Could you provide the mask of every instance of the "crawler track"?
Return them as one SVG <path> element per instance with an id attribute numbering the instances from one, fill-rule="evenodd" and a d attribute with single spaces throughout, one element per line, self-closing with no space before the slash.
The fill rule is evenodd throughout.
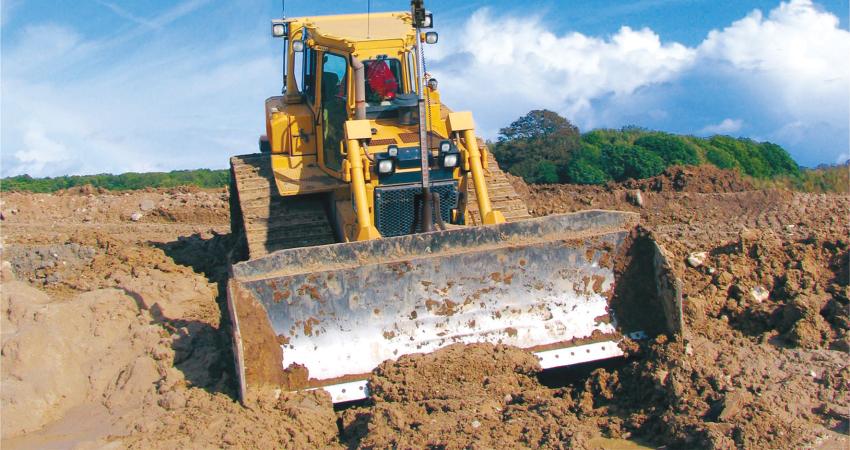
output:
<path id="1" fill-rule="evenodd" d="M 502 213 L 508 222 L 512 222 L 531 218 L 526 203 L 517 193 L 507 178 L 505 174 L 498 166 L 494 159 L 488 163 L 489 169 L 485 171 L 485 176 L 492 208 Z M 474 187 L 470 180 L 467 191 L 468 195 L 468 204 L 467 208 L 469 225 L 480 225 L 481 221 L 476 200 Z"/>
<path id="2" fill-rule="evenodd" d="M 329 244 L 336 242 L 334 232 L 326 212 L 324 196 L 320 195 L 309 195 L 284 198 L 276 192 L 270 162 L 270 157 L 266 154 L 252 154 L 231 157 L 231 228 L 235 234 L 241 232 L 250 260 L 281 249 Z"/>

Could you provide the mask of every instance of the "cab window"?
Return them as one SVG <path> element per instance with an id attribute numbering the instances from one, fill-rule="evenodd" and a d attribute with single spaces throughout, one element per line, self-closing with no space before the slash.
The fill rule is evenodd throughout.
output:
<path id="1" fill-rule="evenodd" d="M 325 164 L 328 168 L 337 171 L 341 170 L 342 162 L 341 149 L 343 138 L 344 123 L 347 119 L 347 84 L 348 67 L 347 60 L 342 56 L 325 52 L 322 58 L 321 98 L 323 138 L 323 153 Z"/>
<path id="2" fill-rule="evenodd" d="M 316 98 L 316 51 L 312 49 L 309 49 L 304 52 L 303 72 L 304 70 L 303 80 L 304 86 L 303 93 L 310 104 L 315 104 Z"/>
<path id="3" fill-rule="evenodd" d="M 388 106 L 392 100 L 398 94 L 403 93 L 403 83 L 401 62 L 397 59 L 391 58 L 381 58 L 373 60 L 364 61 L 366 81 L 366 96 L 367 108 L 370 106 Z"/>

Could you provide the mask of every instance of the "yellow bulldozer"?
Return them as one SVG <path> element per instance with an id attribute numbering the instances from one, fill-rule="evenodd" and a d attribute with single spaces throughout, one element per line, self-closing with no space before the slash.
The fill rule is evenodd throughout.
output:
<path id="1" fill-rule="evenodd" d="M 284 90 L 265 102 L 266 134 L 260 140 L 260 152 L 231 158 L 231 226 L 245 260 L 231 265 L 228 299 L 240 396 L 244 401 L 270 391 L 324 388 L 337 403 L 366 398 L 369 374 L 380 362 L 413 353 L 429 352 L 454 343 L 490 342 L 514 345 L 535 352 L 544 369 L 622 356 L 621 339 L 681 330 L 680 289 L 661 248 L 639 227 L 636 213 L 597 210 L 533 218 L 477 135 L 471 112 L 453 112 L 441 103 L 437 80 L 425 72 L 424 47 L 438 42 L 432 14 L 417 0 L 404 12 L 288 18 L 272 21 L 272 34 L 284 42 Z"/>

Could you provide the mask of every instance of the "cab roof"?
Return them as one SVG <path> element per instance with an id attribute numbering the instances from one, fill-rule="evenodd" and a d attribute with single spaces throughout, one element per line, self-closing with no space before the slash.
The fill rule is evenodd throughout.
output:
<path id="1" fill-rule="evenodd" d="M 360 42 L 395 40 L 403 40 L 405 45 L 412 45 L 415 35 L 410 12 L 388 12 L 384 13 L 314 16 L 290 19 L 308 29 L 312 37 L 318 40 L 344 41 L 350 45 Z"/>

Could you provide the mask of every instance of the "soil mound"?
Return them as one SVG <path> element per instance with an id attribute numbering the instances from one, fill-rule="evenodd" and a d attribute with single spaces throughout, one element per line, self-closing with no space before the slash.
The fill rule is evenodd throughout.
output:
<path id="1" fill-rule="evenodd" d="M 721 173 L 705 175 L 700 168 L 682 168 L 680 172 L 660 175 L 658 186 L 527 186 L 519 191 L 537 215 L 596 208 L 634 211 L 671 256 L 677 276 L 684 281 L 685 336 L 630 345 L 631 360 L 602 369 L 572 372 L 553 387 L 541 384 L 537 362 L 530 354 L 513 348 L 490 345 L 453 346 L 428 355 L 412 355 L 382 364 L 371 376 L 372 397 L 367 402 L 335 411 L 325 393 L 281 394 L 278 399 L 244 407 L 236 401 L 230 339 L 223 294 L 229 245 L 226 192 L 178 189 L 127 193 L 6 194 L 2 200 L 2 366 L 3 448 L 60 448 L 102 446 L 141 448 L 387 448 L 618 448 L 635 443 L 597 438 L 634 439 L 669 448 L 847 448 L 850 368 L 848 361 L 850 254 L 850 196 L 752 189 Z M 637 189 L 643 194 L 640 203 L 626 194 Z"/>
<path id="2" fill-rule="evenodd" d="M 149 420 L 144 416 L 136 417 L 135 428 L 138 432 L 120 441 L 123 447 L 135 449 L 222 448 L 278 449 L 283 448 L 341 448 L 338 439 L 337 419 L 329 395 L 323 391 L 313 391 L 280 395 L 278 401 L 258 404 L 246 409 L 228 396 L 195 389 L 179 393 L 176 397 L 165 397 L 167 411 L 155 420 Z"/>
<path id="3" fill-rule="evenodd" d="M 4 281 L 2 296 L 2 396 L 3 408 L 2 435 L 7 438 L 34 431 L 62 417 L 71 410 L 88 404 L 104 406 L 115 415 L 153 403 L 158 387 L 162 390 L 183 382 L 183 374 L 174 367 L 174 355 L 171 338 L 161 327 L 151 324 L 152 319 L 147 312 L 140 311 L 135 299 L 122 290 L 110 289 L 87 292 L 68 302 L 57 301 L 22 282 Z"/>
<path id="4" fill-rule="evenodd" d="M 341 413 L 342 439 L 352 448 L 550 448 L 581 447 L 598 431 L 595 424 L 582 424 L 574 412 L 576 405 L 568 391 L 551 390 L 541 385 L 534 376 L 540 369 L 535 357 L 526 352 L 511 347 L 481 344 L 468 346 L 454 345 L 427 355 L 409 355 L 383 364 L 375 370 L 370 382 L 374 388 L 373 407 L 349 409 Z"/>
<path id="5" fill-rule="evenodd" d="M 752 184 L 742 178 L 737 171 L 720 169 L 713 165 L 707 164 L 698 166 L 670 166 L 662 174 L 643 180 L 631 180 L 621 183 L 618 187 L 629 189 L 639 189 L 645 191 L 661 192 L 666 191 L 704 193 L 740 192 L 754 189 Z"/>

